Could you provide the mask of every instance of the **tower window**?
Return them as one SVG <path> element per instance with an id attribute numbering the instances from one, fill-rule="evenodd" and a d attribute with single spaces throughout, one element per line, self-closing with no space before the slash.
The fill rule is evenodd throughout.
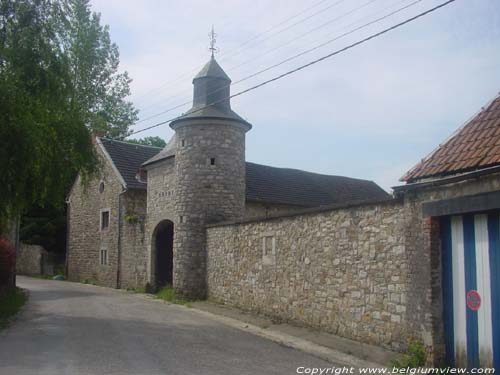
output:
<path id="1" fill-rule="evenodd" d="M 103 193 L 104 191 L 105 185 L 103 181 L 101 181 L 99 185 L 99 193 Z"/>
<path id="2" fill-rule="evenodd" d="M 180 223 L 184 223 L 184 216 L 180 216 L 179 219 L 179 221 Z"/>
<path id="3" fill-rule="evenodd" d="M 213 165 L 211 166 L 215 165 L 216 159 L 214 158 L 210 158 L 210 165 Z"/>
<path id="4" fill-rule="evenodd" d="M 181 146 L 184 147 L 185 147 L 185 143 L 186 144 L 184 139 L 182 139 L 181 142 Z"/>

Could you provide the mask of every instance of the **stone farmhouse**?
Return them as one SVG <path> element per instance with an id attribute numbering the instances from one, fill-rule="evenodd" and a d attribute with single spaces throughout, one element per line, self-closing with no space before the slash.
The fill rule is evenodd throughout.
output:
<path id="1" fill-rule="evenodd" d="M 399 351 L 407 350 L 409 339 L 419 340 L 427 347 L 429 363 L 476 367 L 481 366 L 500 367 L 500 96 L 494 99 L 439 147 L 402 177 L 404 184 L 395 188 L 392 197 L 371 181 L 272 167 L 245 162 L 245 134 L 252 126 L 232 110 L 229 101 L 230 80 L 213 57 L 194 79 L 193 108 L 170 124 L 175 133 L 164 149 L 95 137 L 95 147 L 103 162 L 101 175 L 84 188 L 78 177 L 68 196 L 68 236 L 67 265 L 68 277 L 73 280 L 91 280 L 99 284 L 119 288 L 142 287 L 148 283 L 155 287 L 171 283 L 176 290 L 190 297 L 206 298 L 295 323 L 331 332 L 344 337 Z"/>

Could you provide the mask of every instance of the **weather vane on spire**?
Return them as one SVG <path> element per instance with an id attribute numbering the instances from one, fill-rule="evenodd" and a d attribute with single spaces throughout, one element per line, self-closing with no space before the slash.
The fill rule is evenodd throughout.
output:
<path id="1" fill-rule="evenodd" d="M 210 45 L 209 49 L 211 52 L 212 59 L 214 57 L 214 53 L 217 52 L 218 52 L 218 50 L 215 46 L 216 42 L 216 37 L 217 35 L 214 30 L 214 26 L 212 24 L 212 29 L 210 33 L 208 34 L 210 39 Z"/>

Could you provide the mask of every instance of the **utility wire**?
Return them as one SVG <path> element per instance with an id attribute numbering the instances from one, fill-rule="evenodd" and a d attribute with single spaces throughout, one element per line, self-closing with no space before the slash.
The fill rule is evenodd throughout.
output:
<path id="1" fill-rule="evenodd" d="M 329 0 L 321 0 L 314 4 L 298 13 L 297 13 L 292 16 L 285 19 L 276 25 L 273 26 L 265 31 L 258 34 L 247 40 L 237 47 L 233 49 L 228 52 L 220 54 L 220 56 L 224 56 L 239 50 L 244 46 L 258 38 L 296 18 L 301 15 L 314 8 Z M 174 80 L 170 80 L 158 87 L 150 90 L 136 98 L 136 100 L 148 96 L 154 92 L 156 92 L 171 83 L 175 83 L 179 81 L 192 73 L 197 71 L 202 68 L 204 64 L 183 74 Z M 305 18 L 308 19 L 325 11 L 345 1 L 346 0 L 340 0 L 335 3 Z M 271 34 L 266 40 L 275 35 L 276 34 Z M 277 32 L 276 35 L 281 33 L 284 29 Z M 300 21 L 295 24 L 291 26 L 293 26 L 300 23 Z M 255 45 L 261 44 L 260 42 Z M 286 28 L 289 29 L 290 27 Z"/>
<path id="2" fill-rule="evenodd" d="M 245 77 L 232 83 L 233 86 L 252 78 L 284 64 L 304 55 L 314 51 L 342 38 L 390 17 L 424 0 L 416 0 L 408 4 L 369 22 L 346 32 L 316 46 L 288 58 Z M 187 101 L 140 120 L 135 123 L 135 125 L 139 124 L 185 106 L 192 103 L 191 98 Z M 210 95 L 227 88 L 231 86 L 230 84 L 212 91 L 207 94 Z"/>
<path id="3" fill-rule="evenodd" d="M 237 65 L 233 66 L 228 69 L 229 70 L 237 69 L 267 55 L 308 35 L 313 32 L 318 30 L 336 21 L 338 21 L 358 11 L 374 2 L 379 0 L 369 0 L 363 4 L 326 22 L 312 29 L 311 29 L 295 38 L 290 40 L 276 48 L 271 49 L 259 55 L 255 58 L 249 59 Z M 142 111 L 152 108 L 163 102 L 176 97 L 180 94 L 192 90 L 187 88 L 187 89 L 180 91 L 173 95 L 166 98 L 161 101 L 157 102 L 146 107 L 142 108 Z M 159 114 L 150 115 L 136 122 L 136 124 L 144 122 L 156 117 L 160 115 L 165 113 L 165 110 Z M 341 2 L 333 3 L 333 6 L 338 4 Z M 238 82 L 234 82 L 233 85 L 234 85 Z M 180 104 L 181 106 L 185 104 Z"/>
<path id="4" fill-rule="evenodd" d="M 383 35 L 398 28 L 448 5 L 456 1 L 457 0 L 449 0 L 414 16 L 392 26 L 358 41 L 315 60 L 288 71 L 282 74 L 262 82 L 249 88 L 229 96 L 216 101 L 191 112 L 190 114 L 195 113 L 226 100 L 242 95 L 276 81 L 302 70 L 330 58 Z M 137 131 L 130 133 L 128 136 L 137 134 L 165 124 L 175 120 L 179 119 L 183 116 L 181 115 L 158 123 Z"/>

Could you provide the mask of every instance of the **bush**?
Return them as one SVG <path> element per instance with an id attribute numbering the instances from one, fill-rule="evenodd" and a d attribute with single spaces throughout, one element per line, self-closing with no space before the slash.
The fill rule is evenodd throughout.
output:
<path id="1" fill-rule="evenodd" d="M 402 359 L 398 360 L 391 361 L 391 366 L 397 368 L 416 368 L 421 367 L 425 365 L 427 356 L 426 349 L 423 343 L 419 341 L 415 340 L 411 340 L 409 344 L 408 351 L 404 355 Z"/>
<path id="2" fill-rule="evenodd" d="M 155 294 L 156 298 L 164 300 L 175 304 L 186 305 L 189 307 L 189 302 L 194 302 L 194 300 L 191 300 L 186 298 L 180 294 L 175 291 L 171 285 L 167 285 L 164 287 Z"/>
<path id="3" fill-rule="evenodd" d="M 16 251 L 14 245 L 6 238 L 0 235 L 0 289 L 14 287 L 14 279 L 15 263 Z"/>
<path id="4" fill-rule="evenodd" d="M 4 328 L 8 325 L 9 321 L 20 309 L 25 303 L 28 297 L 26 292 L 19 288 L 12 288 L 3 295 L 0 296 L 0 329 Z"/>

